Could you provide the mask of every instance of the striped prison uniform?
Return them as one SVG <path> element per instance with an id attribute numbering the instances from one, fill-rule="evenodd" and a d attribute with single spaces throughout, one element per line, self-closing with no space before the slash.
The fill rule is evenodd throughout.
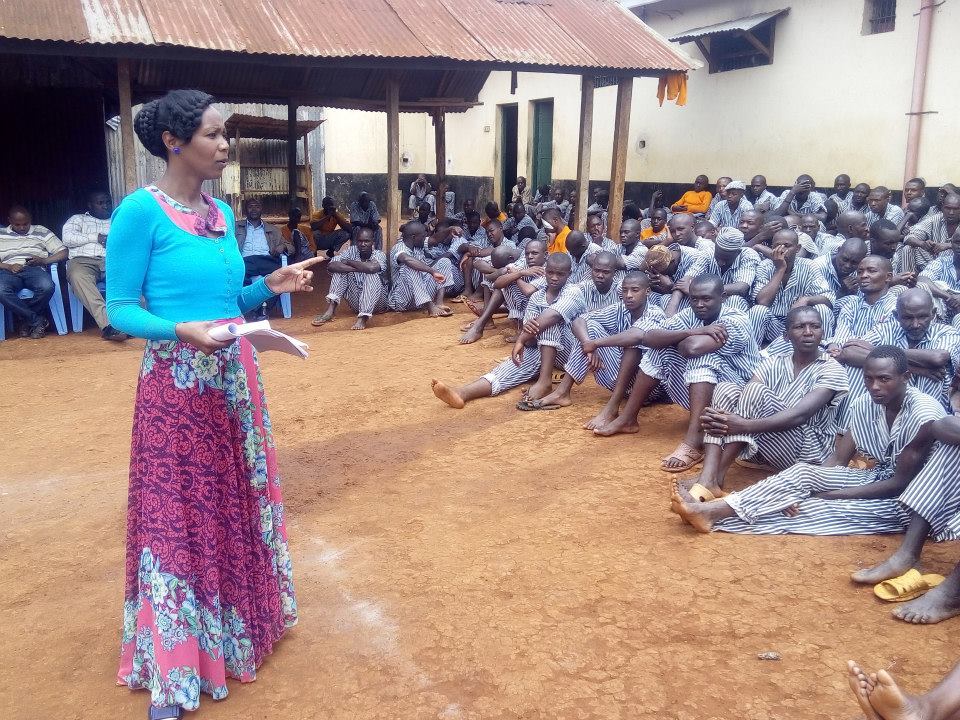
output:
<path id="1" fill-rule="evenodd" d="M 817 256 L 831 256 L 835 254 L 837 250 L 844 241 L 843 239 L 824 231 L 818 231 L 816 237 L 812 238 L 813 242 L 818 248 Z"/>
<path id="2" fill-rule="evenodd" d="M 536 377 L 540 370 L 541 362 L 540 347 L 549 346 L 558 348 L 554 367 L 562 369 L 567 360 L 573 337 L 568 324 L 584 311 L 582 290 L 568 282 L 560 291 L 556 299 L 551 303 L 546 300 L 546 289 L 540 289 L 529 298 L 523 318 L 524 323 L 537 318 L 548 308 L 555 310 L 563 317 L 563 322 L 546 329 L 537 336 L 535 345 L 524 347 L 519 368 L 510 357 L 500 363 L 491 371 L 482 377 L 490 383 L 492 395 L 498 395 Z"/>
<path id="3" fill-rule="evenodd" d="M 516 281 L 502 289 L 505 304 L 508 310 L 508 319 L 519 320 L 524 317 L 528 303 L 528 298 L 520 289 Z M 526 278 L 527 283 L 533 286 L 538 290 L 546 289 L 547 282 L 545 277 Z M 519 262 L 507 266 L 508 272 L 512 272 L 527 267 L 525 257 L 521 257 Z"/>
<path id="4" fill-rule="evenodd" d="M 960 278 L 958 274 L 954 252 L 950 250 L 942 253 L 926 265 L 920 273 L 919 277 L 937 285 L 941 289 L 948 292 L 956 293 L 960 292 Z M 960 313 L 953 313 L 942 300 L 935 299 L 935 303 L 938 313 L 944 320 L 952 323 L 954 327 L 960 329 Z"/>
<path id="5" fill-rule="evenodd" d="M 838 215 L 850 209 L 850 204 L 851 206 L 853 195 L 853 191 L 848 191 L 843 197 L 836 193 L 831 194 L 828 199 L 832 200 L 838 205 Z"/>
<path id="6" fill-rule="evenodd" d="M 591 312 L 602 309 L 614 304 L 619 303 L 622 298 L 622 283 L 613 283 L 610 288 L 606 293 L 602 293 L 598 288 L 592 278 L 590 278 L 578 283 L 572 283 L 568 278 L 568 284 L 572 284 L 580 289 L 582 293 L 585 307 L 584 312 Z"/>
<path id="7" fill-rule="evenodd" d="M 463 229 L 463 241 L 475 250 L 484 250 L 492 247 L 492 243 L 489 241 L 486 228 L 480 225 L 475 233 L 471 234 L 465 226 Z M 480 272 L 472 268 L 471 263 L 472 286 L 475 290 L 481 286 L 483 278 Z"/>
<path id="8" fill-rule="evenodd" d="M 345 298 L 359 316 L 370 317 L 375 313 L 382 312 L 387 308 L 387 290 L 383 274 L 387 269 L 386 256 L 382 251 L 373 250 L 370 259 L 376 261 L 382 269 L 377 273 L 352 272 L 346 273 L 331 273 L 331 280 L 327 300 L 339 303 Z M 345 259 L 361 261 L 360 253 L 355 245 L 351 245 L 346 252 L 332 258 L 332 262 L 341 262 Z"/>
<path id="9" fill-rule="evenodd" d="M 584 315 L 588 337 L 593 340 L 610 337 L 626 331 L 632 327 L 646 331 L 656 327 L 661 327 L 667 320 L 661 309 L 647 303 L 643 312 L 638 319 L 632 320 L 630 313 L 621 301 L 617 303 Z M 602 366 L 594 372 L 596 383 L 610 391 L 614 390 L 625 347 L 598 347 L 596 351 Z M 577 384 L 582 384 L 589 370 L 589 362 L 580 342 L 571 332 L 571 344 L 567 361 L 563 368 Z M 637 345 L 643 350 L 648 350 L 643 345 Z"/>
<path id="10" fill-rule="evenodd" d="M 588 262 L 589 257 L 602 251 L 601 247 L 594 243 L 590 243 L 581 256 L 579 260 L 574 257 L 572 253 L 567 252 L 571 260 L 571 274 L 568 282 L 578 283 L 589 278 L 591 271 L 591 267 Z"/>
<path id="11" fill-rule="evenodd" d="M 614 244 L 613 248 L 609 251 L 622 257 L 624 262 L 626 271 L 634 271 L 639 270 L 646 256 L 648 249 L 639 239 L 633 247 L 618 244 Z"/>
<path id="12" fill-rule="evenodd" d="M 671 244 L 670 250 L 679 249 L 681 254 L 677 268 L 671 277 L 675 283 L 684 278 L 694 278 L 707 272 L 712 256 L 693 248 Z M 659 306 L 665 310 L 673 293 L 663 294 L 651 290 L 648 296 L 648 302 Z M 689 298 L 685 293 L 678 307 L 677 313 L 690 307 Z"/>
<path id="13" fill-rule="evenodd" d="M 903 219 L 905 214 L 902 208 L 893 204 L 888 202 L 883 217 L 873 211 L 868 209 L 865 215 L 868 227 L 871 226 L 880 219 L 885 219 L 889 220 L 895 224 L 899 224 Z"/>
<path id="14" fill-rule="evenodd" d="M 715 257 L 711 257 L 707 266 L 707 272 L 719 275 L 725 285 L 737 283 L 746 283 L 749 289 L 748 293 L 752 290 L 756 277 L 756 272 L 761 259 L 758 253 L 750 247 L 743 247 L 728 269 L 721 271 Z M 725 298 L 724 305 L 746 313 L 749 309 L 749 304 L 743 295 L 733 295 Z"/>
<path id="15" fill-rule="evenodd" d="M 768 190 L 765 189 L 752 203 L 755 208 L 766 203 L 768 206 L 768 210 L 776 208 L 779 204 L 777 196 Z"/>
<path id="16" fill-rule="evenodd" d="M 825 296 L 833 302 L 835 295 L 811 260 L 797 258 L 794 262 L 793 270 L 778 291 L 769 306 L 755 305 L 750 308 L 749 314 L 751 325 L 758 345 L 775 340 L 784 334 L 786 315 L 800 296 Z M 775 273 L 774 263 L 770 260 L 763 260 L 758 266 L 751 299 L 754 304 L 758 294 L 771 280 Z M 829 337 L 833 334 L 834 316 L 830 306 L 818 304 L 814 307 L 821 316 L 824 336 Z"/>
<path id="17" fill-rule="evenodd" d="M 709 213 L 709 221 L 715 225 L 718 230 L 724 227 L 729 227 L 738 228 L 742 213 L 754 209 L 753 204 L 745 197 L 741 197 L 738 205 L 735 209 L 731 210 L 729 203 L 725 200 L 715 205 Z"/>
<path id="18" fill-rule="evenodd" d="M 936 443 L 923 467 L 909 484 L 899 498 L 901 505 L 921 516 L 930 526 L 929 536 L 935 541 L 939 542 L 960 539 L 960 446 L 941 443 Z"/>
<path id="19" fill-rule="evenodd" d="M 913 349 L 924 350 L 946 350 L 950 355 L 951 361 L 947 368 L 943 380 L 936 380 L 912 372 L 909 381 L 911 386 L 935 399 L 942 404 L 945 409 L 950 410 L 950 400 L 951 382 L 956 372 L 960 367 L 960 333 L 950 326 L 939 322 L 931 323 L 924 338 L 914 345 L 910 344 L 900 323 L 893 319 L 874 327 L 863 339 L 875 347 L 882 345 L 892 345 L 907 350 Z M 858 391 L 864 395 L 866 391 L 865 386 Z M 862 378 L 862 369 L 859 376 Z"/>
<path id="20" fill-rule="evenodd" d="M 603 250 L 609 251 L 619 255 L 623 254 L 621 249 L 622 247 L 619 243 L 605 236 L 604 236 L 599 244 Z"/>
<path id="21" fill-rule="evenodd" d="M 929 213 L 911 227 L 906 237 L 921 241 L 932 241 L 938 244 L 949 244 L 951 236 L 944 221 L 942 213 L 932 208 Z M 926 249 L 903 244 L 897 251 L 897 255 L 901 256 L 903 268 L 902 272 L 919 272 L 923 270 L 934 260 L 934 256 Z"/>
<path id="22" fill-rule="evenodd" d="M 824 253 L 811 261 L 814 267 L 820 274 L 829 288 L 833 293 L 835 298 L 839 299 L 847 294 L 847 290 L 838 274 L 831 255 Z M 841 237 L 841 244 L 845 241 Z M 855 275 L 855 272 L 850 274 Z"/>
<path id="23" fill-rule="evenodd" d="M 825 204 L 826 196 L 818 191 L 810 191 L 806 200 L 799 206 L 795 196 L 789 206 L 790 213 L 796 215 L 813 214 L 826 211 Z M 774 207 L 774 209 L 784 202 L 790 191 L 786 190 L 781 194 Z"/>
<path id="24" fill-rule="evenodd" d="M 463 237 L 452 236 L 449 243 L 441 243 L 431 247 L 428 243 L 429 238 L 425 239 L 423 249 L 426 263 L 444 274 L 445 278 L 443 285 L 446 296 L 455 296 L 461 293 L 465 286 L 464 276 L 459 263 L 461 257 L 460 250 L 468 244 Z"/>
<path id="25" fill-rule="evenodd" d="M 490 245 L 491 248 L 504 247 L 516 249 L 516 245 L 510 240 L 505 238 L 496 246 Z M 486 275 L 482 275 L 479 286 L 486 287 L 489 291 L 493 291 L 493 281 L 487 279 Z M 488 263 L 490 262 L 490 256 L 479 258 Z M 522 252 L 520 257 L 523 257 Z M 476 284 L 475 287 L 479 287 Z"/>
<path id="26" fill-rule="evenodd" d="M 434 300 L 437 294 L 438 284 L 430 274 L 412 269 L 408 266 L 399 262 L 399 258 L 405 255 L 424 263 L 429 263 L 421 247 L 411 249 L 401 241 L 394 246 L 391 252 L 393 271 L 393 283 L 388 298 L 388 307 L 398 313 L 418 308 Z M 434 269 L 444 274 L 445 280 L 442 284 L 444 288 L 452 286 L 452 264 L 447 257 L 433 263 Z"/>
<path id="27" fill-rule="evenodd" d="M 742 387 L 753 375 L 761 360 L 746 313 L 723 306 L 716 322 L 724 325 L 728 335 L 726 342 L 717 351 L 695 358 L 686 359 L 673 347 L 652 350 L 644 354 L 639 369 L 646 375 L 663 383 L 671 400 L 689 410 L 689 396 L 688 385 L 696 383 L 707 383 L 716 384 L 726 382 Z M 689 308 L 666 320 L 664 330 L 676 330 L 705 327 Z"/>
<path id="28" fill-rule="evenodd" d="M 891 427 L 886 424 L 886 408 L 865 396 L 851 407 L 849 428 L 859 452 L 878 461 L 872 470 L 838 466 L 825 467 L 801 462 L 744 490 L 731 493 L 725 499 L 738 516 L 718 522 L 714 530 L 733 533 L 831 535 L 902 533 L 909 523 L 910 515 L 897 498 L 841 500 L 827 500 L 810 496 L 824 491 L 860 486 L 892 477 L 900 453 L 916 436 L 921 426 L 944 416 L 944 410 L 936 400 L 909 386 L 903 404 Z M 799 505 L 799 513 L 794 517 L 785 516 L 781 512 L 795 505 Z"/>
<path id="29" fill-rule="evenodd" d="M 531 227 L 536 231 L 538 229 L 534 221 L 528 215 L 524 215 L 518 223 L 513 217 L 508 218 L 503 224 L 503 230 L 504 236 L 517 242 L 516 234 L 524 227 Z M 525 247 L 526 240 L 518 246 Z"/>
<path id="30" fill-rule="evenodd" d="M 820 464 L 831 454 L 837 432 L 835 421 L 836 409 L 848 392 L 848 381 L 842 365 L 825 353 L 795 376 L 792 354 L 768 358 L 760 364 L 753 379 L 742 388 L 722 382 L 715 388 L 711 403 L 715 408 L 754 420 L 770 417 L 797 404 L 812 391 L 823 388 L 832 391 L 831 400 L 800 426 L 776 432 L 721 436 L 704 435 L 704 442 L 723 446 L 730 443 L 747 443 L 740 457 L 747 458 L 758 456 L 778 469 L 785 469 L 800 461 Z"/>

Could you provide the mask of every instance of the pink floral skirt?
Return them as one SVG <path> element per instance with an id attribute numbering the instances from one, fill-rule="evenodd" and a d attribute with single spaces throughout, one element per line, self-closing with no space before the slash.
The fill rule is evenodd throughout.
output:
<path id="1" fill-rule="evenodd" d="M 298 619 L 274 446 L 255 350 L 241 339 L 228 348 L 208 356 L 178 341 L 148 341 L 142 363 L 134 415 L 128 506 L 125 595 L 119 684 L 148 689 L 155 706 L 179 705 L 188 710 L 197 709 L 202 691 L 219 700 L 227 695 L 226 677 L 250 682 L 273 645 Z"/>

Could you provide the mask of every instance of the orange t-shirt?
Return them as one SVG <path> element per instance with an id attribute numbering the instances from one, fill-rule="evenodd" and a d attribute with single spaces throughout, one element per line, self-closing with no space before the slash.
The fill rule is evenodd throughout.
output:
<path id="1" fill-rule="evenodd" d="M 566 239 L 571 231 L 569 226 L 564 226 L 560 232 L 556 235 L 554 241 L 548 245 L 548 253 L 557 253 L 566 252 Z"/>
<path id="2" fill-rule="evenodd" d="M 484 215 L 480 225 L 485 228 L 486 228 L 492 220 L 488 216 Z M 507 219 L 507 214 L 501 211 L 499 215 L 496 219 L 501 223 L 505 222 Z"/>
<path id="3" fill-rule="evenodd" d="M 654 237 L 655 236 L 661 240 L 661 241 L 665 239 L 669 236 L 669 230 L 665 227 L 658 233 L 655 234 L 652 227 L 646 227 L 641 230 L 641 240 L 646 240 Z"/>
<path id="4" fill-rule="evenodd" d="M 674 205 L 685 205 L 687 213 L 706 213 L 709 209 L 712 198 L 712 193 L 708 190 L 697 192 L 691 190 L 686 192 Z"/>

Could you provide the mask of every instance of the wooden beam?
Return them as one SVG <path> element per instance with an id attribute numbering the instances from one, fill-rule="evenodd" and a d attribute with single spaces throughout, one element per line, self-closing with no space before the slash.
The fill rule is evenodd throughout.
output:
<path id="1" fill-rule="evenodd" d="M 297 157 L 297 106 L 292 99 L 287 103 L 287 124 L 288 128 L 287 139 L 287 159 L 288 181 L 289 207 L 293 207 L 297 204 L 298 188 Z"/>
<path id="2" fill-rule="evenodd" d="M 132 108 L 130 59 L 121 58 L 117 60 L 119 105 L 122 151 L 122 159 L 125 191 L 127 195 L 137 189 L 137 177 Z M 119 203 L 119 198 L 114 201 Z"/>
<path id="3" fill-rule="evenodd" d="M 303 144 L 304 160 L 306 183 L 306 197 L 307 203 L 306 214 L 308 219 L 313 212 L 314 204 L 312 168 L 309 155 L 308 142 L 307 135 L 304 135 L 302 140 Z"/>
<path id="4" fill-rule="evenodd" d="M 741 34 L 746 40 L 769 59 L 771 56 L 771 50 L 765 45 L 750 31 L 742 31 Z"/>
<path id="5" fill-rule="evenodd" d="M 387 143 L 388 161 L 386 189 L 387 193 L 387 220 L 384 232 L 384 251 L 389 257 L 400 223 L 399 166 L 399 81 L 396 75 L 391 75 L 387 82 L 386 102 L 387 114 Z"/>
<path id="6" fill-rule="evenodd" d="M 435 138 L 435 146 L 437 185 L 436 217 L 440 220 L 444 220 L 446 210 L 444 196 L 447 187 L 446 176 L 446 160 L 447 156 L 445 134 L 445 112 L 442 108 L 433 113 L 433 119 Z"/>
<path id="7" fill-rule="evenodd" d="M 612 160 L 610 178 L 607 236 L 618 241 L 623 209 L 624 191 L 632 99 L 633 78 L 621 78 L 618 83 L 613 142 Z"/>
<path id="8" fill-rule="evenodd" d="M 701 38 L 698 38 L 694 41 L 700 51 L 708 62 L 708 64 L 712 62 L 709 51 L 704 42 Z"/>
<path id="9" fill-rule="evenodd" d="M 592 74 L 581 75 L 581 95 L 579 137 L 576 187 L 577 197 L 572 227 L 578 230 L 583 230 L 586 219 L 586 210 L 589 205 L 589 188 L 591 157 L 591 149 L 595 80 Z"/>

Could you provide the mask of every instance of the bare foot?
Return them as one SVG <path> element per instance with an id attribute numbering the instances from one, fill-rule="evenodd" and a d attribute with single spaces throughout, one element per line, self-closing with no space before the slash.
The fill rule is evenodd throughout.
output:
<path id="1" fill-rule="evenodd" d="M 465 402 L 457 392 L 440 381 L 434 379 L 432 382 L 432 390 L 436 397 L 451 407 L 457 409 L 461 409 L 465 406 Z"/>
<path id="2" fill-rule="evenodd" d="M 552 384 L 548 378 L 546 384 L 541 384 L 539 381 L 530 386 L 526 393 L 527 400 L 541 400 L 551 392 L 552 388 Z"/>
<path id="3" fill-rule="evenodd" d="M 358 316 L 356 321 L 351 328 L 353 330 L 362 330 L 366 329 L 367 325 L 368 318 L 364 316 Z"/>
<path id="4" fill-rule="evenodd" d="M 473 328 L 474 325 L 476 321 L 471 321 L 461 325 L 459 329 L 460 329 L 461 332 L 465 332 Z"/>
<path id="5" fill-rule="evenodd" d="M 547 405 L 556 405 L 562 407 L 567 407 L 571 405 L 572 401 L 568 393 L 561 393 L 557 391 L 553 391 L 539 400 L 540 404 Z"/>
<path id="6" fill-rule="evenodd" d="M 869 693 L 874 689 L 874 685 L 866 674 L 854 661 L 848 660 L 847 664 L 848 668 L 848 672 L 847 679 L 850 687 L 858 703 L 867 720 L 881 720 L 870 704 L 869 697 Z"/>
<path id="7" fill-rule="evenodd" d="M 717 498 L 721 498 L 727 494 L 715 483 L 704 478 L 701 473 L 692 477 L 680 480 L 676 484 L 688 492 L 694 485 L 699 483 L 702 487 L 711 492 Z"/>
<path id="8" fill-rule="evenodd" d="M 604 409 L 593 418 L 585 423 L 584 423 L 583 428 L 589 430 L 596 430 L 609 424 L 616 419 L 616 415 L 613 413 Z"/>
<path id="9" fill-rule="evenodd" d="M 639 432 L 639 427 L 637 423 L 621 416 L 619 416 L 611 422 L 599 428 L 594 429 L 594 434 L 600 436 L 607 437 L 619 434 L 635 434 Z"/>
<path id="10" fill-rule="evenodd" d="M 459 343 L 465 345 L 474 343 L 481 339 L 483 335 L 483 329 L 480 322 L 478 321 L 470 324 L 466 331 L 462 336 Z"/>
<path id="11" fill-rule="evenodd" d="M 885 720 L 926 720 L 929 716 L 926 705 L 922 697 L 917 697 L 906 694 L 900 689 L 891 675 L 885 670 L 880 670 L 876 675 L 876 685 L 868 694 L 869 701 L 877 716 Z"/>
<path id="12" fill-rule="evenodd" d="M 899 577 L 916 565 L 917 559 L 898 550 L 887 560 L 875 566 L 862 569 L 852 573 L 851 577 L 854 582 L 873 585 L 889 579 Z"/>
<path id="13" fill-rule="evenodd" d="M 695 500 L 683 489 L 675 486 L 671 500 L 681 518 L 699 532 L 706 534 L 710 533 L 713 529 L 715 522 L 709 507 L 721 501 L 714 501 L 710 503 L 700 503 Z"/>
<path id="14" fill-rule="evenodd" d="M 508 336 L 504 337 L 504 341 L 507 345 L 508 344 L 512 345 L 516 343 L 517 337 L 516 335 L 511 335 L 513 336 Z"/>
<path id="15" fill-rule="evenodd" d="M 936 624 L 960 614 L 960 599 L 953 588 L 951 588 L 952 583 L 948 580 L 916 599 L 905 603 L 893 611 L 893 616 L 903 621 L 915 624 Z"/>
<path id="16" fill-rule="evenodd" d="M 320 326 L 332 320 L 335 312 L 335 306 L 330 305 L 323 314 L 315 316 L 311 323 L 314 326 Z"/>

